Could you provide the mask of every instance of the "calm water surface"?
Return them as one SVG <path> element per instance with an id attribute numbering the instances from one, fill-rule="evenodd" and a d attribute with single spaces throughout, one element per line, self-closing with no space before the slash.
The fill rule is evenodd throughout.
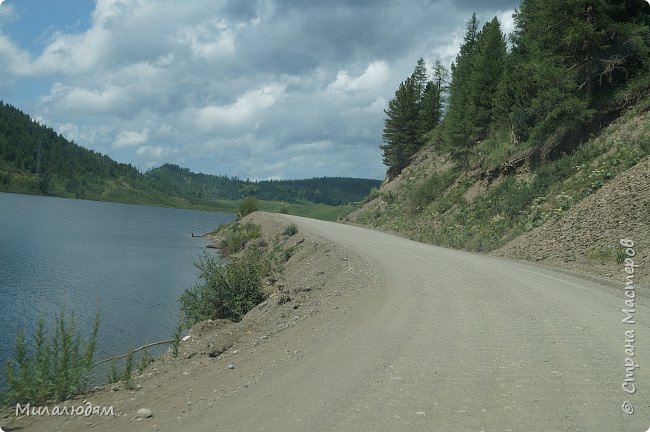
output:
<path id="1" fill-rule="evenodd" d="M 191 237 L 191 233 L 202 233 L 210 231 L 220 224 L 232 220 L 234 216 L 226 214 L 110 203 L 0 193 L 0 359 L 3 363 L 12 353 L 16 333 L 21 327 L 30 335 L 40 314 L 44 314 L 49 324 L 53 316 L 63 308 L 74 313 L 81 328 L 91 328 L 95 313 L 99 308 L 101 319 L 96 360 L 127 352 L 129 348 L 171 337 L 177 322 L 179 295 L 198 281 L 198 271 L 194 265 L 205 251 L 206 241 Z"/>

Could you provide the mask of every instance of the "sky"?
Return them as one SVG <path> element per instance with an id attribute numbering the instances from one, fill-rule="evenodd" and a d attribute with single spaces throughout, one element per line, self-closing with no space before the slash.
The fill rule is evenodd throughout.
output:
<path id="1" fill-rule="evenodd" d="M 15 106 L 77 144 L 133 165 L 142 171 L 171 162 L 198 172 L 259 180 L 339 176 L 383 179 L 385 172 L 380 148 L 385 109 L 400 82 L 409 76 L 420 56 L 431 66 L 437 59 L 448 65 L 455 58 L 467 20 L 475 11 L 482 24 L 497 15 L 505 32 L 512 30 L 512 13 L 519 1 L 503 0 L 123 0 L 0 0 L 0 100 Z"/>

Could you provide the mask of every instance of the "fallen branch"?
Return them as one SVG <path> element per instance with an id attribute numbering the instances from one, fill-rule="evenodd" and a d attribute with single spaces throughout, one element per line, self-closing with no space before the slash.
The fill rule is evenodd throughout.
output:
<path id="1" fill-rule="evenodd" d="M 91 365 L 91 369 L 95 367 L 100 364 L 111 361 L 126 357 L 130 354 L 132 354 L 144 349 L 154 346 L 159 345 L 166 344 L 170 344 L 176 342 L 176 339 L 169 339 L 171 340 L 166 340 L 152 343 L 144 345 L 140 347 L 125 354 L 116 356 L 106 359 L 99 361 Z"/>

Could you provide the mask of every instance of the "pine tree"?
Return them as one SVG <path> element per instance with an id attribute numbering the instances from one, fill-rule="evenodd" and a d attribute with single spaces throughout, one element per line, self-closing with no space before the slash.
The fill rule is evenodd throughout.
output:
<path id="1" fill-rule="evenodd" d="M 514 16 L 516 29 L 512 39 L 513 45 L 511 65 L 506 72 L 508 82 L 505 91 L 500 92 L 511 104 L 510 122 L 517 136 L 531 145 L 540 145 L 552 134 L 562 131 L 566 135 L 579 135 L 598 113 L 596 109 L 603 104 L 597 101 L 603 98 L 634 75 L 642 72 L 648 59 L 648 13 L 650 8 L 641 1 L 625 1 L 523 0 L 519 9 Z"/>
<path id="2" fill-rule="evenodd" d="M 467 160 L 468 150 L 472 143 L 471 139 L 473 131 L 473 127 L 470 116 L 473 111 L 470 85 L 472 74 L 473 64 L 477 51 L 478 28 L 479 23 L 474 13 L 467 23 L 463 44 L 460 51 L 451 67 L 451 82 L 449 90 L 449 103 L 444 126 L 445 139 L 453 154 L 460 160 Z"/>
<path id="3" fill-rule="evenodd" d="M 484 26 L 477 39 L 477 48 L 472 67 L 469 86 L 471 114 L 469 120 L 472 125 L 473 135 L 480 139 L 487 136 L 490 126 L 495 119 L 495 95 L 503 75 L 506 58 L 506 43 L 498 20 L 496 17 Z"/>
<path id="4" fill-rule="evenodd" d="M 423 135 L 436 127 L 441 121 L 444 108 L 444 94 L 446 87 L 448 72 L 438 59 L 433 68 L 432 75 L 432 79 L 426 83 L 422 97 L 421 118 L 421 128 Z"/>
<path id="5" fill-rule="evenodd" d="M 412 155 L 422 146 L 420 130 L 420 100 L 419 85 L 412 76 L 401 83 L 397 90 L 393 99 L 389 102 L 388 107 L 385 111 L 386 116 L 383 137 L 384 143 L 380 147 L 383 152 L 383 163 L 388 166 L 388 177 L 395 178 L 408 164 Z"/>

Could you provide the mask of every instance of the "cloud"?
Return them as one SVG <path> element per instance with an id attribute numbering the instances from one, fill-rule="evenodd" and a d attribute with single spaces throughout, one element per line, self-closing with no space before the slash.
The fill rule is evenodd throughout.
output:
<path id="1" fill-rule="evenodd" d="M 137 146 L 146 142 L 147 142 L 149 135 L 149 129 L 146 128 L 141 131 L 121 131 L 116 140 L 113 144 L 113 148 L 117 148 L 130 147 Z"/>
<path id="2" fill-rule="evenodd" d="M 346 70 L 342 70 L 337 73 L 336 80 L 328 86 L 328 89 L 334 91 L 379 90 L 383 84 L 388 80 L 390 72 L 388 65 L 383 61 L 372 61 L 362 74 L 354 78 L 351 77 Z"/>
<path id="3" fill-rule="evenodd" d="M 30 114 L 46 119 L 48 124 L 81 144 L 142 168 L 166 162 L 178 163 L 197 171 L 254 178 L 295 178 L 328 175 L 381 178 L 385 172 L 379 148 L 385 107 L 400 82 L 408 76 L 421 56 L 431 65 L 438 58 L 447 63 L 454 58 L 468 17 L 474 9 L 483 21 L 498 15 L 507 31 L 513 2 L 503 1 L 404 0 L 397 2 L 385 0 L 333 1 L 281 0 L 247 1 L 233 0 L 98 0 L 85 28 L 77 30 L 57 26 L 35 45 L 25 40 L 14 40 L 2 32 L 3 12 L 0 7 L 0 92 L 17 96 L 19 106 Z M 11 19 L 23 20 L 15 12 Z"/>
<path id="4" fill-rule="evenodd" d="M 210 105 L 199 109 L 196 113 L 196 122 L 198 127 L 207 130 L 211 130 L 220 126 L 238 125 L 252 121 L 264 110 L 273 106 L 284 90 L 284 86 L 276 84 L 271 84 L 261 88 L 249 91 L 244 94 L 231 104 L 222 106 L 216 105 Z"/>

